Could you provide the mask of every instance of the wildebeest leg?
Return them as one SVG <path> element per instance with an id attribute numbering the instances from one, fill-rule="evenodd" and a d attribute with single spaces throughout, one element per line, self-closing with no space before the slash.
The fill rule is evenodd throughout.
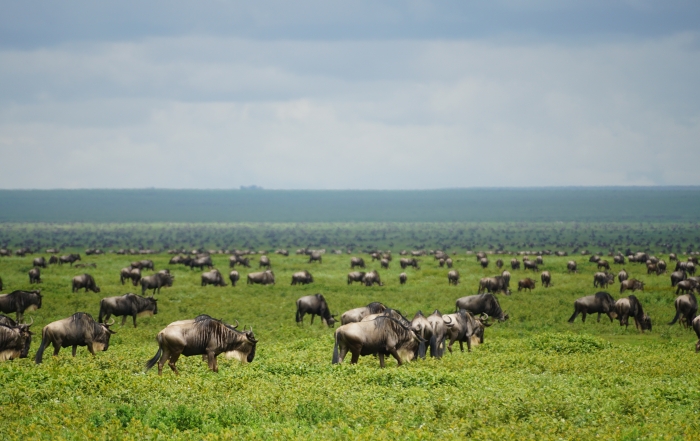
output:
<path id="1" fill-rule="evenodd" d="M 168 363 L 172 371 L 177 375 L 179 375 L 179 372 L 176 367 L 176 363 L 181 353 L 177 352 L 173 352 Z"/>
<path id="2" fill-rule="evenodd" d="M 213 371 L 214 372 L 218 372 L 218 367 L 215 353 L 212 351 L 208 351 L 207 354 L 209 369 Z"/>
<path id="3" fill-rule="evenodd" d="M 54 341 L 53 344 L 54 347 L 54 351 L 53 356 L 57 356 L 60 350 L 61 346 L 61 342 L 59 341 Z"/>
<path id="4" fill-rule="evenodd" d="M 400 366 L 403 364 L 401 359 L 396 349 L 394 348 L 393 347 L 390 351 L 391 355 L 396 359 L 399 366 Z"/>
<path id="5" fill-rule="evenodd" d="M 314 317 L 315 319 L 315 314 L 311 314 L 311 320 L 310 324 L 313 325 Z"/>
<path id="6" fill-rule="evenodd" d="M 463 346 L 463 342 L 461 341 L 459 341 L 460 349 L 462 353 L 464 351 Z"/>
<path id="7" fill-rule="evenodd" d="M 126 319 L 127 316 L 125 314 L 122 319 L 121 327 L 122 326 L 124 326 Z"/>
<path id="8" fill-rule="evenodd" d="M 466 341 L 468 348 L 468 352 L 471 352 L 471 337 L 467 336 L 467 340 Z"/>
<path id="9" fill-rule="evenodd" d="M 384 354 L 380 353 L 378 356 L 380 364 L 380 368 L 384 368 L 385 367 L 385 363 Z"/>
<path id="10" fill-rule="evenodd" d="M 351 353 L 352 355 L 351 360 L 351 364 L 357 364 L 360 355 L 360 351 L 359 350 L 357 351 L 352 351 Z"/>
<path id="11" fill-rule="evenodd" d="M 448 345 L 447 344 L 447 348 L 451 354 L 453 352 L 452 347 L 452 346 L 454 342 L 455 341 L 451 339 Z"/>
<path id="12" fill-rule="evenodd" d="M 137 314 L 133 314 L 135 315 L 132 315 L 133 323 L 134 328 L 137 327 L 136 320 Z M 126 319 L 126 316 L 124 316 L 124 319 Z M 125 323 L 122 323 L 122 327 L 123 325 Z"/>
<path id="13" fill-rule="evenodd" d="M 585 311 L 581 311 L 582 318 L 582 322 L 585 323 L 586 318 L 587 314 L 588 313 L 584 310 Z"/>
<path id="14" fill-rule="evenodd" d="M 341 348 L 339 352 L 339 363 L 342 363 L 348 351 L 348 349 L 346 348 Z"/>
<path id="15" fill-rule="evenodd" d="M 597 319 L 598 324 L 600 321 L 601 316 L 601 312 L 598 312 Z"/>
<path id="16" fill-rule="evenodd" d="M 72 348 L 72 356 L 74 357 L 76 356 L 77 346 L 78 345 L 73 345 Z M 89 348 L 91 348 L 89 344 L 88 347 Z M 93 354 L 94 356 L 94 353 Z"/>

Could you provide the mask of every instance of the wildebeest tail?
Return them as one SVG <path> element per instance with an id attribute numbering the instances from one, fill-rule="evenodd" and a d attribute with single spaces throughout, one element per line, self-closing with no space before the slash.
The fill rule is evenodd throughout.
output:
<path id="1" fill-rule="evenodd" d="M 159 348 L 154 357 L 147 362 L 146 365 L 145 371 L 147 371 L 151 368 L 157 363 L 161 356 L 163 352 L 162 347 L 161 337 L 159 334 L 156 338 L 156 339 L 159 345 Z"/>
<path id="2" fill-rule="evenodd" d="M 300 307 L 299 301 L 297 301 L 296 319 L 297 324 L 298 323 L 302 321 Z"/>
<path id="3" fill-rule="evenodd" d="M 419 358 L 425 358 L 426 354 L 426 347 L 425 340 L 419 337 L 420 339 L 418 351 L 418 354 Z"/>
<path id="4" fill-rule="evenodd" d="M 672 321 L 669 323 L 667 324 L 671 325 L 675 324 L 680 318 L 681 314 L 681 312 L 680 308 L 677 307 L 676 309 L 676 313 Z"/>
<path id="5" fill-rule="evenodd" d="M 430 349 L 430 353 L 431 357 L 439 357 L 438 353 L 437 340 L 435 334 L 433 333 L 430 339 L 429 343 Z"/>
<path id="6" fill-rule="evenodd" d="M 100 303 L 100 308 L 99 312 L 98 321 L 99 323 L 103 323 L 104 312 L 105 307 L 104 306 L 104 299 L 102 299 Z"/>
<path id="7" fill-rule="evenodd" d="M 339 363 L 339 359 L 338 340 L 338 336 L 336 331 L 335 336 L 335 342 L 333 352 L 332 360 L 332 364 L 337 364 Z"/>
<path id="8" fill-rule="evenodd" d="M 42 363 L 43 353 L 45 349 L 48 344 L 49 343 L 48 338 L 42 330 L 42 341 L 37 351 L 35 358 L 35 362 L 36 364 L 40 364 Z"/>

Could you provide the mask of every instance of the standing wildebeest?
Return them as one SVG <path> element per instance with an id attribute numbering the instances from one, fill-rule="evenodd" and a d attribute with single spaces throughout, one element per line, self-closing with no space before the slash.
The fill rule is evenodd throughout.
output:
<path id="1" fill-rule="evenodd" d="M 669 261 L 677 261 L 678 259 L 677 255 L 674 253 L 670 253 L 669 256 Z"/>
<path id="2" fill-rule="evenodd" d="M 347 277 L 347 284 L 349 285 L 353 283 L 354 282 L 358 282 L 362 283 L 362 281 L 366 273 L 364 272 L 350 272 Z"/>
<path id="3" fill-rule="evenodd" d="M 536 257 L 536 263 L 539 265 L 543 265 L 543 257 L 541 255 Z"/>
<path id="4" fill-rule="evenodd" d="M 350 262 L 351 268 L 352 270 L 356 267 L 365 268 L 365 263 L 363 259 L 359 257 L 352 257 Z"/>
<path id="5" fill-rule="evenodd" d="M 453 260 L 451 258 L 447 258 L 445 261 L 447 268 L 452 268 L 453 266 Z"/>
<path id="6" fill-rule="evenodd" d="M 589 262 L 592 263 L 596 263 L 601 260 L 601 257 L 597 255 L 593 255 L 589 258 Z"/>
<path id="7" fill-rule="evenodd" d="M 423 340 L 427 342 L 433 342 L 434 338 L 433 333 L 433 329 L 430 323 L 420 310 L 414 315 L 414 317 L 411 322 L 411 327 L 415 334 L 419 336 Z M 431 355 L 434 356 L 431 351 Z"/>
<path id="8" fill-rule="evenodd" d="M 192 259 L 189 265 L 191 270 L 195 268 L 195 267 L 201 270 L 203 270 L 205 266 L 209 269 L 213 269 L 213 263 L 210 255 L 203 256 Z"/>
<path id="9" fill-rule="evenodd" d="M 375 270 L 371 270 L 373 271 L 368 272 L 363 276 L 362 283 L 366 286 L 372 286 L 376 284 L 380 286 L 384 286 L 384 285 L 381 281 L 379 273 Z"/>
<path id="10" fill-rule="evenodd" d="M 613 262 L 616 264 L 625 264 L 625 259 L 623 255 L 615 255 L 613 258 Z"/>
<path id="11" fill-rule="evenodd" d="M 80 289 L 84 289 L 86 293 L 89 290 L 95 293 L 100 293 L 100 288 L 96 284 L 95 280 L 91 275 L 87 274 L 84 274 L 76 276 L 72 279 L 72 292 L 75 293 Z"/>
<path id="12" fill-rule="evenodd" d="M 90 353 L 94 356 L 96 352 L 108 350 L 110 337 L 116 332 L 108 328 L 115 322 L 105 324 L 96 322 L 91 315 L 82 312 L 78 312 L 67 318 L 53 322 L 45 326 L 42 331 L 42 342 L 36 353 L 35 360 L 36 364 L 42 363 L 43 353 L 46 347 L 51 343 L 54 348 L 54 356 L 58 355 L 60 348 L 72 346 L 72 354 L 75 358 L 77 346 L 86 346 Z"/>
<path id="13" fill-rule="evenodd" d="M 567 262 L 567 271 L 570 273 L 577 273 L 577 263 L 574 261 L 572 260 Z"/>
<path id="14" fill-rule="evenodd" d="M 372 302 L 366 306 L 357 308 L 344 312 L 341 316 L 341 324 L 344 325 L 349 323 L 358 322 L 362 321 L 362 319 L 371 314 L 378 314 L 383 312 L 387 309 L 386 306 L 379 302 Z"/>
<path id="15" fill-rule="evenodd" d="M 643 291 L 644 289 L 644 283 L 636 279 L 630 279 L 622 282 L 620 286 L 620 293 L 622 293 L 626 290 L 630 290 L 634 292 L 634 291 L 639 290 Z"/>
<path id="16" fill-rule="evenodd" d="M 668 325 L 674 325 L 680 318 L 680 323 L 686 328 L 690 326 L 697 314 L 698 308 L 697 300 L 694 294 L 692 292 L 687 294 L 681 295 L 676 298 L 675 303 L 676 313 L 673 319 Z"/>
<path id="17" fill-rule="evenodd" d="M 695 317 L 692 322 L 692 326 L 698 338 L 698 342 L 696 344 L 696 353 L 700 351 L 700 317 Z"/>
<path id="18" fill-rule="evenodd" d="M 122 296 L 109 297 L 101 299 L 98 321 L 103 324 L 105 320 L 110 320 L 111 315 L 122 316 L 122 325 L 123 327 L 128 316 L 132 316 L 133 326 L 137 328 L 136 320 L 137 316 L 143 316 L 145 315 L 152 316 L 158 313 L 157 306 L 157 301 L 153 296 L 147 297 L 143 297 L 132 293 L 128 293 Z"/>
<path id="19" fill-rule="evenodd" d="M 536 282 L 535 280 L 530 278 L 525 278 L 527 279 L 523 279 L 519 280 L 518 285 L 518 291 L 520 291 L 524 289 L 526 289 L 530 291 L 536 287 Z"/>
<path id="20" fill-rule="evenodd" d="M 634 319 L 636 328 L 642 332 L 646 330 L 651 331 L 652 325 L 650 317 L 644 313 L 641 303 L 638 300 L 634 295 L 627 296 L 629 297 L 618 299 L 615 304 L 615 308 L 616 314 L 621 326 L 624 325 L 627 329 L 628 323 L 628 319 L 631 315 Z"/>
<path id="21" fill-rule="evenodd" d="M 38 267 L 46 268 L 47 267 L 47 263 L 45 258 L 42 255 L 41 257 L 35 258 L 33 260 L 33 266 Z"/>
<path id="22" fill-rule="evenodd" d="M 594 284 L 593 282 L 594 287 L 600 287 L 605 288 L 609 285 L 614 283 L 615 275 L 611 273 L 605 272 L 596 272 L 594 275 Z"/>
<path id="23" fill-rule="evenodd" d="M 232 270 L 229 274 L 229 278 L 231 282 L 232 286 L 234 286 L 235 287 L 240 278 L 240 275 L 238 271 L 234 270 Z"/>
<path id="24" fill-rule="evenodd" d="M 688 261 L 686 265 L 686 270 L 688 274 L 694 275 L 696 271 L 696 267 L 693 261 Z"/>
<path id="25" fill-rule="evenodd" d="M 517 259 L 513 258 L 511 261 L 511 266 L 512 270 L 519 270 L 521 266 L 520 261 Z"/>
<path id="26" fill-rule="evenodd" d="M 624 268 L 618 274 L 617 276 L 620 283 L 624 281 L 629 279 L 629 275 Z"/>
<path id="27" fill-rule="evenodd" d="M 245 258 L 239 255 L 231 255 L 229 259 L 229 264 L 230 268 L 234 268 L 236 264 L 238 264 L 245 267 L 250 268 L 250 263 L 248 258 Z"/>
<path id="28" fill-rule="evenodd" d="M 154 264 L 152 260 L 146 260 L 148 259 L 144 260 L 131 262 L 130 266 L 131 268 L 146 269 L 154 270 Z"/>
<path id="29" fill-rule="evenodd" d="M 282 255 L 286 257 L 290 255 L 289 254 L 288 250 L 284 249 L 278 249 L 275 251 L 275 255 L 276 254 Z"/>
<path id="30" fill-rule="evenodd" d="M 549 271 L 543 271 L 541 274 L 541 280 L 543 287 L 547 288 L 551 286 L 552 285 L 551 280 L 551 275 Z"/>
<path id="31" fill-rule="evenodd" d="M 405 272 L 401 272 L 403 273 L 400 273 L 399 278 L 400 284 L 403 285 L 405 284 L 407 280 L 407 276 Z"/>
<path id="32" fill-rule="evenodd" d="M 0 315 L 0 361 L 12 360 L 16 358 L 27 358 L 31 343 L 32 333 L 29 329 L 33 321 L 28 324 L 19 324 L 7 316 Z"/>
<path id="33" fill-rule="evenodd" d="M 318 251 L 314 251 L 310 254 L 309 255 L 309 259 L 308 263 L 312 263 L 316 261 L 320 264 L 322 263 L 322 253 Z"/>
<path id="34" fill-rule="evenodd" d="M 671 286 L 674 287 L 682 280 L 686 280 L 687 276 L 686 272 L 682 271 L 678 270 L 680 271 L 674 271 L 671 275 Z"/>
<path id="35" fill-rule="evenodd" d="M 539 269 L 538 265 L 536 261 L 526 260 L 524 260 L 523 263 L 524 269 L 527 271 L 529 269 L 533 271 L 539 271 Z"/>
<path id="36" fill-rule="evenodd" d="M 415 269 L 420 269 L 419 266 L 419 262 L 417 259 L 413 258 L 401 258 L 399 262 L 402 269 L 404 269 L 409 266 L 415 267 L 413 268 Z"/>
<path id="37" fill-rule="evenodd" d="M 482 258 L 481 258 L 479 262 L 482 268 L 484 268 L 484 269 L 488 267 L 489 262 L 488 258 L 484 257 Z"/>
<path id="38" fill-rule="evenodd" d="M 335 343 L 333 353 L 332 364 L 342 363 L 348 351 L 352 354 L 351 363 L 356 364 L 360 356 L 377 355 L 380 362 L 380 367 L 384 368 L 385 364 L 384 359 L 386 355 L 391 355 L 396 359 L 399 366 L 410 361 L 417 356 L 422 357 L 425 353 L 425 341 L 415 334 L 410 327 L 391 317 L 385 316 L 378 316 L 374 320 L 347 324 L 340 327 L 335 333 Z"/>
<path id="39" fill-rule="evenodd" d="M 447 328 L 442 315 L 439 310 L 436 309 L 427 319 L 432 329 L 432 337 L 429 343 L 430 353 L 431 357 L 439 358 L 443 356 L 445 348 L 445 341 L 447 332 Z"/>
<path id="40" fill-rule="evenodd" d="M 496 293 L 501 291 L 505 294 L 510 294 L 508 290 L 508 281 L 502 276 L 497 276 L 495 277 L 488 277 L 480 279 L 478 291 L 479 294 L 486 292 Z"/>
<path id="41" fill-rule="evenodd" d="M 452 270 L 447 273 L 448 280 L 448 284 L 450 285 L 454 285 L 456 286 L 459 282 L 460 276 L 458 271 L 456 270 Z"/>
<path id="42" fill-rule="evenodd" d="M 125 267 L 120 270 L 120 281 L 123 286 L 126 280 L 131 280 L 133 286 L 138 286 L 138 283 L 141 279 L 141 270 L 138 268 Z"/>
<path id="43" fill-rule="evenodd" d="M 218 269 L 214 269 L 208 272 L 204 272 L 201 276 L 201 286 L 205 286 L 210 285 L 219 286 L 221 287 L 226 286 L 225 281 L 222 275 Z"/>
<path id="44" fill-rule="evenodd" d="M 59 260 L 57 256 L 53 255 L 49 257 L 48 264 L 52 265 L 53 264 L 58 264 L 59 262 Z"/>
<path id="45" fill-rule="evenodd" d="M 255 354 L 257 341 L 255 338 L 251 327 L 250 331 L 237 331 L 235 327 L 202 314 L 193 320 L 184 320 L 171 323 L 158 334 L 156 338 L 159 348 L 154 357 L 146 363 L 146 372 L 157 363 L 158 365 L 158 374 L 162 376 L 162 370 L 166 361 L 175 374 L 179 375 L 176 365 L 179 356 L 205 355 L 207 360 L 209 369 L 214 372 L 218 372 L 217 356 L 222 353 L 237 359 L 244 363 L 253 361 Z"/>
<path id="46" fill-rule="evenodd" d="M 491 317 L 495 317 L 498 321 L 502 322 L 508 319 L 509 315 L 503 312 L 497 299 L 493 294 L 487 293 L 485 294 L 481 294 L 468 296 L 457 299 L 455 311 L 458 311 L 462 309 L 466 310 L 475 315 L 485 314 Z"/>
<path id="47" fill-rule="evenodd" d="M 500 258 L 496 260 L 496 264 L 497 268 L 501 269 L 502 268 L 504 264 L 502 258 L 501 260 Z"/>
<path id="48" fill-rule="evenodd" d="M 160 272 L 142 278 L 140 282 L 142 289 L 142 294 L 143 296 L 148 289 L 153 289 L 153 294 L 160 293 L 160 289 L 165 286 L 170 287 L 173 285 L 174 276 L 169 274 L 162 271 L 158 271 Z"/>
<path id="49" fill-rule="evenodd" d="M 676 288 L 677 286 L 676 295 L 677 295 L 682 292 L 687 293 L 692 292 L 696 290 L 698 286 L 698 284 L 695 280 L 691 279 L 686 279 L 688 280 L 681 281 L 677 283 Z"/>
<path id="50" fill-rule="evenodd" d="M 28 272 L 29 279 L 29 283 L 31 284 L 36 283 L 42 283 L 40 272 L 39 268 L 33 268 Z"/>
<path id="51" fill-rule="evenodd" d="M 264 268 L 271 269 L 271 263 L 269 258 L 265 255 L 264 255 L 260 257 L 259 262 L 259 268 L 266 267 Z"/>
<path id="52" fill-rule="evenodd" d="M 313 276 L 306 270 L 302 270 L 304 271 L 297 272 L 292 275 L 291 285 L 295 285 L 299 284 L 304 285 L 314 282 Z"/>
<path id="53" fill-rule="evenodd" d="M 18 290 L 8 294 L 0 295 L 0 312 L 8 314 L 14 312 L 16 313 L 16 320 L 18 323 L 22 321 L 24 313 L 33 311 L 42 307 L 42 296 L 40 290 L 28 291 L 24 291 Z"/>
<path id="54" fill-rule="evenodd" d="M 329 327 L 333 327 L 336 322 L 335 315 L 332 315 L 325 299 L 322 294 L 319 293 L 314 295 L 306 296 L 299 298 L 296 302 L 297 309 L 296 314 L 296 323 L 303 323 L 304 314 L 311 314 L 311 325 L 313 321 L 316 315 L 320 316 L 323 324 L 325 324 Z"/>
<path id="55" fill-rule="evenodd" d="M 472 344 L 483 344 L 484 330 L 485 326 L 490 326 L 486 319 L 479 318 L 475 318 L 473 314 L 466 310 L 462 309 L 455 313 L 444 315 L 443 318 L 447 327 L 446 338 L 450 338 L 450 342 L 446 348 L 452 353 L 452 346 L 455 341 L 459 342 L 461 351 L 463 352 L 463 343 L 467 342 L 468 352 L 471 352 Z"/>
<path id="56" fill-rule="evenodd" d="M 389 269 L 389 261 L 386 259 L 382 258 L 380 261 L 380 264 L 381 268 L 385 269 Z"/>
<path id="57" fill-rule="evenodd" d="M 663 260 L 659 260 L 656 265 L 657 267 L 657 275 L 659 275 L 665 273 L 667 270 L 667 263 Z"/>
<path id="58" fill-rule="evenodd" d="M 615 307 L 615 301 L 609 293 L 605 292 L 599 292 L 594 295 L 583 297 L 576 300 L 574 304 L 575 311 L 568 321 L 569 323 L 573 323 L 578 315 L 582 313 L 582 322 L 585 322 L 586 316 L 588 314 L 598 313 L 597 321 L 600 321 L 601 314 L 606 313 L 612 322 L 616 316 Z"/>
<path id="59" fill-rule="evenodd" d="M 71 267 L 75 261 L 77 261 L 81 260 L 80 255 L 78 254 L 71 254 L 67 255 L 60 256 L 58 261 L 59 265 L 61 265 L 65 263 L 69 263 Z"/>
<path id="60" fill-rule="evenodd" d="M 275 283 L 275 278 L 274 274 L 272 270 L 268 270 L 261 272 L 249 273 L 247 277 L 247 284 L 251 284 L 274 285 Z"/>

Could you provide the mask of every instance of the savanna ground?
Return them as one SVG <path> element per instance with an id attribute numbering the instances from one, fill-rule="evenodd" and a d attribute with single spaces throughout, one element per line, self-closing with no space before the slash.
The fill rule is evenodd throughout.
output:
<path id="1" fill-rule="evenodd" d="M 66 347 L 54 359 L 48 350 L 42 365 L 32 363 L 39 343 L 36 335 L 29 358 L 0 364 L 2 433 L 10 439 L 141 439 L 293 438 L 316 439 L 465 439 L 700 439 L 700 382 L 694 332 L 666 324 L 674 316 L 674 294 L 668 276 L 647 275 L 643 265 L 625 264 L 630 275 L 646 282 L 646 291 L 635 293 L 653 320 L 653 331 L 644 335 L 603 318 L 598 324 L 591 315 L 585 323 L 567 324 L 576 298 L 595 293 L 591 278 L 596 269 L 585 256 L 561 257 L 546 256 L 542 270 L 552 271 L 554 287 L 542 289 L 538 274 L 513 271 L 513 282 L 528 275 L 538 280 L 536 290 L 497 296 L 511 319 L 487 329 L 484 343 L 470 353 L 457 351 L 439 360 L 425 359 L 397 367 L 392 358 L 383 371 L 373 357 L 362 357 L 357 365 L 331 365 L 334 332 L 317 321 L 298 326 L 294 320 L 296 298 L 323 292 L 334 314 L 378 300 L 412 317 L 416 310 L 453 312 L 456 298 L 476 293 L 479 278 L 497 274 L 492 255 L 489 269 L 479 267 L 474 256 L 461 252 L 453 258 L 462 278 L 460 285 L 448 287 L 446 273 L 430 256 L 422 257 L 422 270 L 407 269 L 409 283 L 400 287 L 397 252 L 389 270 L 382 270 L 358 251 L 370 268 L 378 268 L 386 287 L 347 286 L 350 255 L 324 255 L 322 264 L 307 264 L 307 257 L 270 255 L 278 284 L 271 286 L 245 285 L 246 268 L 237 287 L 200 287 L 200 271 L 168 264 L 169 255 L 143 256 L 154 260 L 157 269 L 170 268 L 176 277 L 174 286 L 160 292 L 157 316 L 138 318 L 139 327 L 117 326 L 108 351 L 93 357 L 82 347 L 74 359 Z M 248 366 L 220 357 L 219 374 L 210 373 L 200 357 L 179 358 L 179 378 L 166 368 L 161 378 L 154 369 L 144 374 L 144 364 L 158 349 L 153 337 L 170 322 L 202 313 L 252 326 L 259 341 L 256 359 Z M 134 292 L 134 287 L 119 284 L 119 270 L 139 256 L 83 256 L 82 263 L 95 262 L 98 268 L 83 270 L 64 265 L 42 270 L 43 308 L 31 314 L 37 334 L 45 324 L 83 310 L 97 317 L 100 298 Z M 0 274 L 8 291 L 30 288 L 27 273 L 35 256 L 0 258 Z M 70 278 L 84 272 L 94 275 L 102 293 L 70 293 Z M 291 273 L 304 269 L 311 271 L 316 282 L 307 286 L 290 286 Z M 213 255 L 215 266 L 228 274 L 228 255 Z M 579 274 L 566 274 L 566 261 L 578 260 Z M 617 283 L 608 290 L 619 299 Z"/>

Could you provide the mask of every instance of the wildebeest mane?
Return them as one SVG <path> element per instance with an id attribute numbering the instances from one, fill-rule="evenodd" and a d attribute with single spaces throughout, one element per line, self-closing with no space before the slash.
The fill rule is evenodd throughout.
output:
<path id="1" fill-rule="evenodd" d="M 605 304 L 608 308 L 610 308 L 614 306 L 615 302 L 613 298 L 609 293 L 605 292 L 599 292 L 595 294 L 595 299 L 599 300 Z"/>
<path id="2" fill-rule="evenodd" d="M 370 314 L 375 314 L 383 312 L 386 308 L 382 303 L 378 302 L 372 302 L 367 305 L 367 307 L 369 310 Z"/>
<path id="3" fill-rule="evenodd" d="M 630 315 L 634 317 L 640 322 L 642 322 L 644 317 L 644 312 L 641 304 L 638 299 L 633 295 L 628 296 L 630 307 Z"/>

